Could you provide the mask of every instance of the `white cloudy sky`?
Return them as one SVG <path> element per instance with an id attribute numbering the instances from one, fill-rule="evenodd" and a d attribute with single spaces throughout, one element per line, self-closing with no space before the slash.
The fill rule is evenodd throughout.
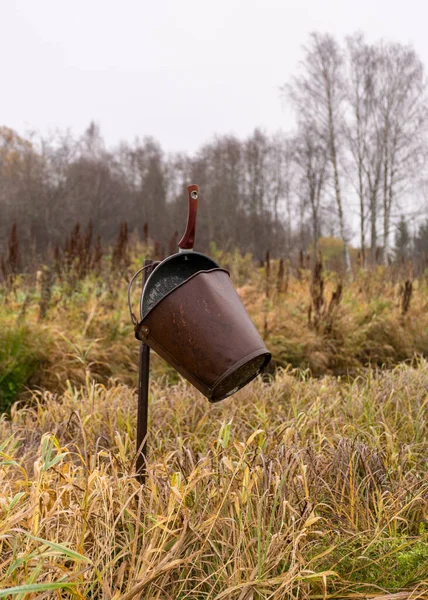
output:
<path id="1" fill-rule="evenodd" d="M 185 150 L 191 153 L 216 133 L 235 133 L 242 138 L 258 126 L 268 131 L 290 128 L 293 119 L 280 100 L 279 88 L 295 70 L 300 56 L 300 48 L 312 30 L 328 31 L 340 37 L 358 30 L 363 30 L 371 41 L 382 37 L 413 44 L 421 57 L 428 65 L 427 0 L 229 0 L 0 0 L 0 49 L 2 80 L 0 106 L 0 123 L 22 132 L 33 129 L 45 133 L 50 129 L 71 127 L 76 133 L 82 132 L 92 118 L 99 123 L 109 144 L 114 144 L 123 138 L 131 140 L 136 136 L 154 135 L 168 151 Z"/>

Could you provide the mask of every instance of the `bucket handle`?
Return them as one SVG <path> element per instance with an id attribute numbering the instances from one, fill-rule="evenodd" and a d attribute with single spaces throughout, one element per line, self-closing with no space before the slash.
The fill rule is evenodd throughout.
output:
<path id="1" fill-rule="evenodd" d="M 194 246 L 196 226 L 196 221 L 198 206 L 199 186 L 194 184 L 188 186 L 188 214 L 186 230 L 182 238 L 178 244 L 179 252 L 187 251 L 192 251 Z"/>
<path id="2" fill-rule="evenodd" d="M 128 307 L 130 315 L 131 320 L 134 326 L 138 325 L 138 320 L 133 312 L 132 308 L 131 297 L 132 286 L 136 278 L 141 272 L 150 267 L 153 268 L 160 264 L 160 261 L 156 261 L 140 268 L 132 277 L 129 283 L 128 288 Z"/>

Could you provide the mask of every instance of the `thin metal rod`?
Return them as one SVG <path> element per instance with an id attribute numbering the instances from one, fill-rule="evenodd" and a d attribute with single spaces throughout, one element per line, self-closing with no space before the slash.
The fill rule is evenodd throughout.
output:
<path id="1" fill-rule="evenodd" d="M 139 373 L 138 396 L 137 431 L 137 458 L 136 462 L 137 478 L 140 484 L 144 484 L 146 475 L 147 451 L 148 412 L 149 388 L 150 350 L 150 348 L 143 341 L 140 346 L 139 355 Z M 143 291 L 148 277 L 154 267 L 153 261 L 149 259 L 145 259 L 144 266 L 151 267 L 144 270 L 144 274 L 142 286 Z"/>

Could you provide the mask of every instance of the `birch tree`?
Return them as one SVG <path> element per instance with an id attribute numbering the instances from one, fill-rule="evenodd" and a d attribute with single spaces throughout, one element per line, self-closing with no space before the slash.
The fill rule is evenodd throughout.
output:
<path id="1" fill-rule="evenodd" d="M 386 264 L 390 253 L 390 238 L 392 213 L 402 195 L 416 179 L 416 170 L 422 167 L 427 118 L 425 83 L 423 66 L 412 48 L 400 44 L 384 43 L 369 45 L 360 33 L 347 39 L 348 61 L 348 78 L 347 95 L 348 103 L 347 140 L 354 167 L 354 184 L 359 200 L 361 247 L 364 255 L 366 218 L 370 221 L 371 245 L 371 262 L 376 262 L 379 235 L 378 224 L 382 218 L 383 258 Z"/>
<path id="2" fill-rule="evenodd" d="M 295 145 L 294 159 L 299 171 L 299 176 L 300 188 L 303 192 L 303 202 L 309 209 L 312 228 L 313 246 L 313 250 L 315 261 L 318 254 L 318 245 L 321 234 L 321 205 L 327 177 L 327 164 L 328 158 L 325 152 L 325 145 L 321 137 L 314 124 L 308 123 L 300 126 L 296 140 Z"/>
<path id="3" fill-rule="evenodd" d="M 315 124 L 325 144 L 325 151 L 328 157 L 331 169 L 341 237 L 343 241 L 345 262 L 347 272 L 351 273 L 351 267 L 343 203 L 339 158 L 340 137 L 343 130 L 344 108 L 345 97 L 344 60 L 343 53 L 336 41 L 330 34 L 312 33 L 301 64 L 302 74 L 294 78 L 291 84 L 284 88 L 287 93 L 298 114 L 299 121 Z"/>
<path id="4" fill-rule="evenodd" d="M 366 44 L 362 35 L 358 34 L 347 39 L 348 65 L 347 100 L 350 108 L 345 129 L 348 144 L 351 156 L 351 172 L 355 171 L 355 177 L 350 176 L 359 200 L 360 241 L 363 269 L 366 263 L 366 226 L 368 214 L 368 191 L 369 187 L 366 176 L 369 166 L 368 162 L 371 106 L 370 98 L 372 86 L 372 80 L 373 62 L 371 48 Z M 376 245 L 376 219 L 374 219 L 372 229 L 372 247 Z"/>
<path id="5" fill-rule="evenodd" d="M 427 116 L 426 84 L 423 65 L 412 47 L 394 43 L 379 45 L 380 96 L 378 104 L 383 141 L 383 216 L 384 260 L 386 264 L 390 253 L 391 213 L 399 198 L 409 189 L 416 177 L 417 171 L 423 166 Z"/>

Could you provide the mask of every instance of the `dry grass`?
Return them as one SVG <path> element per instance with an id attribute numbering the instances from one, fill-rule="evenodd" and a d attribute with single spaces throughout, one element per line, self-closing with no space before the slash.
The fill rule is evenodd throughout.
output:
<path id="1" fill-rule="evenodd" d="M 0 410 L 18 395 L 22 401 L 0 419 L 0 598 L 40 599 L 44 598 L 198 600 L 240 600 L 352 598 L 428 599 L 428 469 L 427 464 L 428 362 L 428 342 L 427 279 L 414 280 L 409 306 L 403 315 L 402 283 L 408 275 L 382 269 L 359 274 L 338 293 L 340 281 L 334 274 L 322 274 L 323 281 L 312 281 L 308 270 L 291 277 L 287 266 L 277 282 L 278 263 L 270 261 L 269 275 L 240 254 L 221 254 L 213 248 L 214 258 L 229 269 L 244 302 L 273 353 L 277 365 L 289 365 L 269 381 L 257 380 L 234 397 L 213 406 L 153 355 L 148 475 L 144 488 L 135 479 L 136 369 L 138 348 L 125 307 L 126 282 L 141 263 L 144 248 L 138 249 L 122 275 L 105 266 L 85 277 L 49 282 L 49 291 L 29 277 L 17 276 L 12 287 L 0 291 Z"/>
<path id="2" fill-rule="evenodd" d="M 320 321 L 315 328 L 309 317 L 311 301 L 312 274 L 305 270 L 299 279 L 290 279 L 286 293 L 280 293 L 272 286 L 268 301 L 261 291 L 261 283 L 256 279 L 240 288 L 242 298 L 260 331 L 266 330 L 266 340 L 277 363 L 283 366 L 291 365 L 303 369 L 309 369 L 313 375 L 333 374 L 338 375 L 358 374 L 363 366 L 393 366 L 403 361 L 410 360 L 416 355 L 428 357 L 428 280 L 424 277 L 413 281 L 413 294 L 408 312 L 403 315 L 402 304 L 402 284 L 406 276 L 393 270 L 381 267 L 377 269 L 358 273 L 352 283 L 344 282 L 343 289 L 341 279 L 333 273 L 324 274 L 323 306 Z M 339 302 L 335 303 L 334 295 L 340 290 Z"/>
<path id="3" fill-rule="evenodd" d="M 336 305 L 331 299 L 341 283 L 335 274 L 323 274 L 323 302 L 319 316 L 309 318 L 312 285 L 310 271 L 302 271 L 300 278 L 287 276 L 286 292 L 277 283 L 279 264 L 270 260 L 270 280 L 266 280 L 264 269 L 256 268 L 249 257 L 242 257 L 238 254 L 220 254 L 217 258 L 220 264 L 230 269 L 232 277 L 245 304 L 274 357 L 274 364 L 310 370 L 312 374 L 358 375 L 361 369 L 370 365 L 392 367 L 400 362 L 412 360 L 415 355 L 428 357 L 428 279 L 422 278 L 414 281 L 409 311 L 403 316 L 401 288 L 406 275 L 383 269 L 358 274 L 352 284 L 346 282 Z M 67 281 L 56 282 L 49 293 L 49 306 L 45 306 L 43 291 L 30 277 L 16 279 L 13 292 L 0 293 L 0 411 L 23 390 L 23 385 L 62 392 L 68 380 L 76 386 L 84 383 L 88 370 L 95 381 L 104 383 L 112 377 L 128 385 L 136 385 L 136 367 L 138 350 L 125 302 L 127 281 L 143 260 L 136 252 L 131 265 L 121 274 L 115 273 L 106 265 L 102 275 L 92 274 L 70 287 Z M 153 365 L 156 376 L 168 374 L 172 382 L 178 381 L 175 372 L 156 358 Z M 40 322 L 40 304 L 46 317 Z M 7 399 L 2 401 L 5 388 Z M 137 291 L 133 299 L 137 304 Z"/>
<path id="4" fill-rule="evenodd" d="M 32 406 L 14 407 L 11 421 L 1 421 L 0 597 L 40 598 L 193 599 L 365 598 L 406 590 L 400 599 L 428 597 L 427 501 L 428 497 L 427 457 L 428 364 L 422 361 L 416 368 L 401 366 L 390 372 L 368 372 L 366 377 L 349 382 L 335 378 L 309 379 L 302 373 L 280 372 L 273 383 L 258 381 L 223 403 L 211 405 L 183 381 L 168 387 L 161 381 L 152 383 L 150 449 L 147 484 L 140 488 L 134 477 L 136 398 L 134 389 L 113 381 L 107 387 L 89 380 L 79 389 L 70 387 L 60 396 L 45 392 L 34 395 Z"/>

